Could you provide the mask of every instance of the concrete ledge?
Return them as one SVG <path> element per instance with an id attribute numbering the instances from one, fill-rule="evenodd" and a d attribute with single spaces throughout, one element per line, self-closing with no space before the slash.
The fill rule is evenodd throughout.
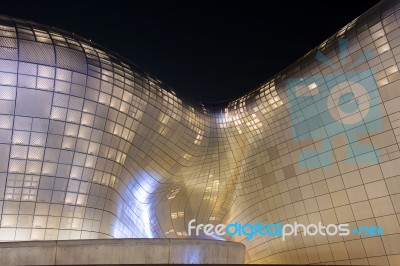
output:
<path id="1" fill-rule="evenodd" d="M 0 257 L 1 265 L 91 265 L 106 264 L 110 265 L 127 264 L 227 264 L 239 264 L 244 263 L 245 257 L 245 246 L 240 243 L 212 240 L 190 239 L 98 239 L 96 240 L 75 240 L 41 241 L 5 242 L 0 243 Z"/>

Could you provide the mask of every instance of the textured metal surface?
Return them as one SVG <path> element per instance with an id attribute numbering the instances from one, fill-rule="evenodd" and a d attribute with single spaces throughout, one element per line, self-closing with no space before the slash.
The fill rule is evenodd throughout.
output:
<path id="1" fill-rule="evenodd" d="M 353 226 L 381 224 L 386 229 L 383 237 L 307 237 L 299 235 L 283 242 L 280 238 L 259 237 L 247 242 L 243 236 L 229 239 L 244 243 L 247 248 L 247 261 L 261 263 L 308 263 L 399 264 L 400 162 L 400 75 L 399 70 L 400 54 L 399 1 L 385 1 L 377 5 L 282 72 L 249 94 L 221 106 L 192 105 L 180 99 L 160 82 L 124 60 L 89 41 L 68 33 L 29 22 L 2 17 L 0 21 L 0 192 L 1 216 L 0 237 L 1 241 L 118 238 L 186 238 L 188 221 L 195 218 L 198 223 L 227 223 L 235 221 L 242 223 L 270 222 L 349 223 Z M 363 142 L 372 144 L 382 155 L 378 163 L 348 163 L 348 159 L 357 159 L 355 155 L 347 153 L 346 132 L 332 141 L 333 160 L 327 168 L 303 168 L 297 161 L 299 154 L 309 149 L 318 149 L 319 140 L 312 140 L 310 129 L 302 129 L 311 136 L 304 140 L 293 137 L 286 83 L 288 79 L 330 74 L 332 69 L 314 58 L 318 50 L 339 67 L 336 71 L 373 69 L 381 101 L 378 106 L 381 129 L 358 136 Z M 339 38 L 348 39 L 347 62 L 353 62 L 368 50 L 372 51 L 371 57 L 357 67 L 340 64 Z M 312 119 L 322 119 L 319 114 Z"/>

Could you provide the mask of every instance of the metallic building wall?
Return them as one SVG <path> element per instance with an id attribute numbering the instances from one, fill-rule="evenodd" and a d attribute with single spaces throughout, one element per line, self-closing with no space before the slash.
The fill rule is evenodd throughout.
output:
<path id="1" fill-rule="evenodd" d="M 252 92 L 223 106 L 204 106 L 180 100 L 163 84 L 123 59 L 84 39 L 68 33 L 33 23 L 4 17 L 0 19 L 0 156 L 1 241 L 142 237 L 151 238 L 187 238 L 187 222 L 194 218 L 200 223 L 254 223 L 260 222 L 348 223 L 354 226 L 379 224 L 384 227 L 384 237 L 295 236 L 284 241 L 276 237 L 257 237 L 248 242 L 243 236 L 229 239 L 247 245 L 247 261 L 257 263 L 307 263 L 400 264 L 400 169 L 400 92 L 399 88 L 400 36 L 400 2 L 384 1 L 346 26 L 318 47 Z M 287 80 L 311 81 L 307 86 L 327 86 L 346 81 L 348 72 L 367 73 L 376 80 L 380 100 L 373 106 L 378 115 L 374 119 L 363 120 L 356 131 L 350 129 L 335 131 L 334 125 L 313 123 L 324 119 L 323 112 L 315 114 L 303 127 L 301 137 L 295 136 L 293 126 L 310 114 L 301 102 L 289 97 Z M 364 154 L 357 150 L 349 151 L 348 140 L 363 143 L 375 148 L 381 156 L 377 162 L 362 162 Z M 299 155 L 321 148 L 321 139 L 330 140 L 330 148 L 323 154 L 315 154 L 323 165 L 316 167 L 298 161 Z M 337 40 L 348 39 L 347 54 L 341 53 Z M 318 50 L 338 68 L 315 59 Z M 369 49 L 373 53 L 357 66 L 352 65 Z M 293 119 L 293 109 L 299 111 L 300 116 Z"/>

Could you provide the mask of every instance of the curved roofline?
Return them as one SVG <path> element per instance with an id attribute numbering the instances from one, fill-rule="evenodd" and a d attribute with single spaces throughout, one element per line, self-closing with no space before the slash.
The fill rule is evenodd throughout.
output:
<path id="1" fill-rule="evenodd" d="M 0 14 L 0 20 L 5 19 L 9 21 L 13 21 L 14 23 L 29 24 L 36 25 L 47 30 L 51 30 L 76 39 L 83 41 L 100 49 L 106 52 L 110 55 L 129 65 L 133 71 L 145 77 L 150 78 L 158 83 L 164 89 L 171 93 L 176 95 L 179 99 L 184 100 L 181 102 L 188 104 L 194 104 L 198 106 L 198 107 L 202 107 L 203 105 L 200 101 L 196 101 L 188 98 L 175 91 L 172 86 L 169 85 L 165 82 L 159 79 L 154 75 L 149 72 L 117 52 L 113 51 L 98 43 L 74 33 L 52 26 L 47 26 L 43 24 L 32 21 L 14 17 L 8 15 Z"/>
<path id="2" fill-rule="evenodd" d="M 175 91 L 172 86 L 157 78 L 157 77 L 117 52 L 113 51 L 98 43 L 74 33 L 52 26 L 48 26 L 30 20 L 26 20 L 7 15 L 0 14 L 0 19 L 5 18 L 14 22 L 25 24 L 27 23 L 39 26 L 49 30 L 53 30 L 66 35 L 84 41 L 101 49 L 121 61 L 128 63 L 132 70 L 153 80 L 157 81 L 162 88 L 175 95 L 182 101 L 182 104 L 190 105 L 194 105 L 200 108 L 206 107 L 208 109 L 215 110 L 216 112 L 223 111 L 223 109 L 228 107 L 230 103 L 237 101 L 241 98 L 257 92 L 260 90 L 262 85 L 280 77 L 281 73 L 286 73 L 288 69 L 293 69 L 294 66 L 301 63 L 304 58 L 317 50 L 320 46 L 315 47 L 305 54 L 297 59 L 289 65 L 285 67 L 253 88 L 243 95 L 236 98 L 232 98 L 215 102 L 199 101 L 186 97 Z M 352 21 L 357 21 L 361 16 L 366 17 L 374 8 L 378 8 L 380 6 L 380 2 L 379 2 L 373 6 Z M 331 36 L 336 36 L 340 30 L 338 30 Z M 324 42 L 327 44 L 331 37 Z M 348 27 L 350 22 L 343 27 Z"/>

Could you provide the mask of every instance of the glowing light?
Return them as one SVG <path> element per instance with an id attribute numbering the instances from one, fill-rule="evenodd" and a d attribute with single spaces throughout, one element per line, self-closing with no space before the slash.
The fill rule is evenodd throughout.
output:
<path id="1" fill-rule="evenodd" d="M 308 86 L 309 90 L 313 90 L 313 89 L 317 88 L 317 84 L 315 82 L 309 85 Z"/>
<path id="2" fill-rule="evenodd" d="M 387 69 L 386 68 L 387 75 L 390 75 L 396 72 L 398 72 L 398 67 L 395 65 L 392 66 Z"/>
<path id="3" fill-rule="evenodd" d="M 387 51 L 391 49 L 390 48 L 389 44 L 385 44 L 383 45 L 377 49 L 379 54 L 382 54 Z"/>
<path id="4" fill-rule="evenodd" d="M 122 221 L 119 219 L 115 219 L 113 223 L 114 227 L 111 233 L 112 237 L 121 237 L 121 232 L 127 232 L 125 236 L 132 234 L 131 237 L 138 237 L 138 236 L 150 238 L 154 238 L 152 223 L 155 218 L 154 210 L 150 202 L 152 202 L 152 194 L 157 189 L 157 185 L 151 184 L 144 181 L 154 179 L 153 174 L 154 176 L 158 175 L 153 173 L 151 177 L 148 172 L 141 172 L 137 174 L 136 178 L 132 178 L 131 184 L 127 185 L 121 201 L 118 202 L 117 217 L 130 217 Z M 135 205 L 125 206 L 128 202 L 135 202 Z M 144 182 L 137 182 L 137 178 L 143 181 Z"/>

